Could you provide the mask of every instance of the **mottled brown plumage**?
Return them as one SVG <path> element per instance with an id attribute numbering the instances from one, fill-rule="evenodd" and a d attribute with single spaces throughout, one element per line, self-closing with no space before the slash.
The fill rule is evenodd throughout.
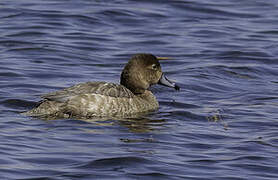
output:
<path id="1" fill-rule="evenodd" d="M 159 106 L 155 96 L 148 89 L 151 85 L 159 83 L 172 87 L 177 88 L 177 86 L 166 78 L 164 76 L 157 58 L 150 54 L 137 54 L 131 58 L 122 71 L 120 84 L 109 83 L 105 82 L 93 82 L 81 83 L 65 89 L 41 96 L 43 100 L 41 102 L 39 106 L 23 114 L 32 116 L 55 117 L 60 117 L 65 118 L 74 116 L 83 117 L 101 117 L 105 116 L 126 117 L 134 114 L 156 110 Z"/>

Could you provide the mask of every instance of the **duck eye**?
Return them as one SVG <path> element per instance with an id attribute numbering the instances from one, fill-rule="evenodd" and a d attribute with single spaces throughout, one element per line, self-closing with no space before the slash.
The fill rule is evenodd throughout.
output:
<path id="1" fill-rule="evenodd" d="M 152 64 L 152 69 L 156 70 L 157 69 L 157 65 L 156 64 Z"/>

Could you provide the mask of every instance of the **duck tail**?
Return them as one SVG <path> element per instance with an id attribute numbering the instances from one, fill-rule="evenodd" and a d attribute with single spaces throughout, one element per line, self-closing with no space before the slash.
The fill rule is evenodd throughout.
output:
<path id="1" fill-rule="evenodd" d="M 32 109 L 26 112 L 20 113 L 23 115 L 37 117 L 55 116 L 60 110 L 61 106 L 63 103 L 53 101 L 43 100 L 42 100 Z"/>

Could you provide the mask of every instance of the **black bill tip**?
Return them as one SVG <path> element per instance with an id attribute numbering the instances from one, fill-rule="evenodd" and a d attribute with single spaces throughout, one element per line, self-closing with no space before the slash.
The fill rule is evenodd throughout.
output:
<path id="1" fill-rule="evenodd" d="M 175 84 L 175 85 L 174 87 L 177 92 L 178 90 L 179 92 L 180 88 L 179 86 Z"/>
<path id="2" fill-rule="evenodd" d="M 178 91 L 179 89 L 180 91 L 180 87 L 177 85 L 175 84 L 177 83 L 171 82 L 163 73 L 158 83 L 159 84 L 169 87 L 171 87 Z"/>

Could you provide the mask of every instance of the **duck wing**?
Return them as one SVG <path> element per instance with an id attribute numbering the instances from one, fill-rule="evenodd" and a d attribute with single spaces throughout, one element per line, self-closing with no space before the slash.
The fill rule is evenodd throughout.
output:
<path id="1" fill-rule="evenodd" d="M 47 94 L 41 96 L 41 98 L 48 100 L 60 102 L 64 102 L 70 99 L 79 95 L 86 94 L 98 94 L 106 96 L 124 98 L 130 98 L 134 97 L 134 95 L 130 90 L 123 86 L 119 84 L 110 83 L 104 82 L 88 82 L 84 83 L 81 83 L 65 89 L 51 93 Z"/>

